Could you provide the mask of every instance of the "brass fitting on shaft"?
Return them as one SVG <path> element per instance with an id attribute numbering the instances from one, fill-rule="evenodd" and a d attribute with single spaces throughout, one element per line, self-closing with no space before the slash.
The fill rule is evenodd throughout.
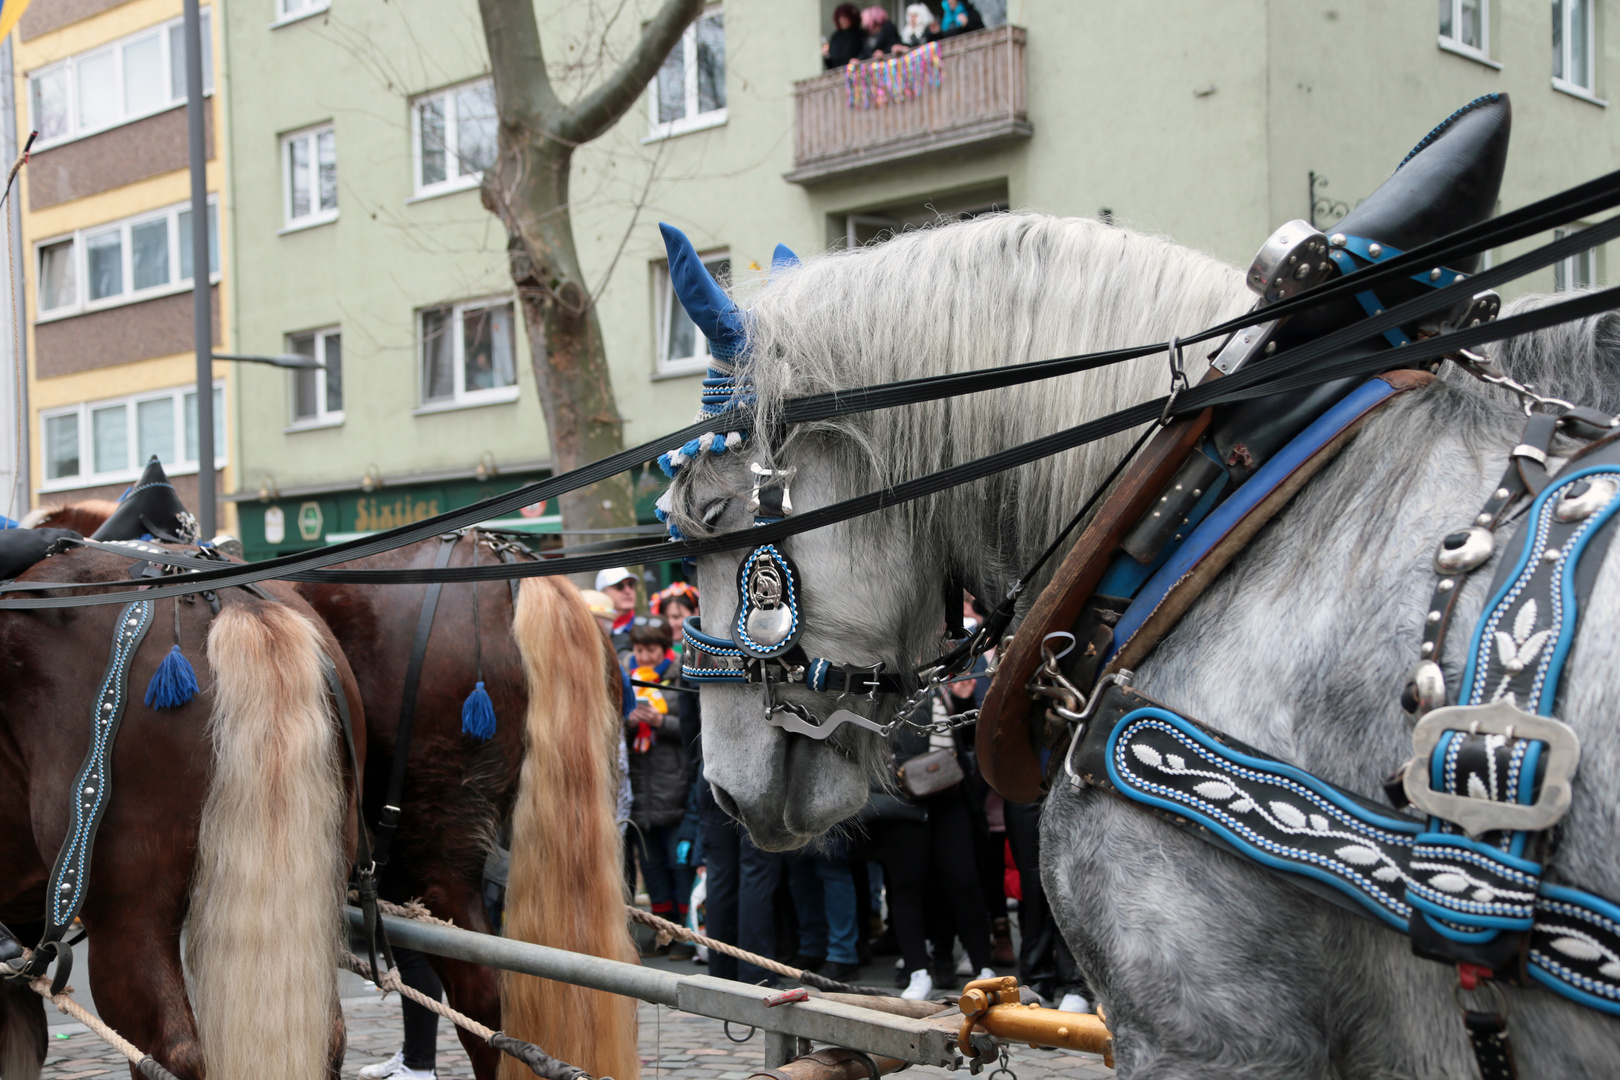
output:
<path id="1" fill-rule="evenodd" d="M 959 1004 L 963 1017 L 957 1044 L 965 1056 L 973 1057 L 970 1036 L 976 1026 L 999 1039 L 1028 1044 L 1033 1047 L 1059 1047 L 1102 1055 L 1106 1067 L 1114 1067 L 1112 1036 L 1103 1020 L 1096 1015 L 1073 1013 L 1021 1004 L 1017 978 L 1006 976 L 969 982 L 962 993 Z"/>

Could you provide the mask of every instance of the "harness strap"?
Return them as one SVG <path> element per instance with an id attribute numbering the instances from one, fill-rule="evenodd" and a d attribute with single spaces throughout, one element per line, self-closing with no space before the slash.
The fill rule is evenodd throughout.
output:
<path id="1" fill-rule="evenodd" d="M 416 710 L 416 702 L 422 666 L 442 585 L 435 583 L 426 586 L 404 680 L 393 762 L 385 802 L 380 813 L 376 836 L 375 864 L 379 870 L 387 865 L 393 838 L 397 829 Z M 441 547 L 435 559 L 434 570 L 446 568 L 460 536 L 459 532 L 441 535 Z"/>
<path id="2" fill-rule="evenodd" d="M 81 909 L 86 896 L 94 841 L 110 796 L 112 752 L 129 697 L 129 674 L 132 661 L 153 621 L 155 606 L 152 600 L 139 600 L 126 605 L 116 621 L 108 664 L 92 707 L 90 747 L 74 782 L 68 830 L 48 881 L 44 932 L 28 963 L 15 972 L 29 979 L 43 974 L 53 960 L 58 960 L 52 988 L 53 995 L 61 992 L 72 969 L 72 950 L 62 939 Z"/>
<path id="3" fill-rule="evenodd" d="M 1278 873 L 1294 885 L 1394 930 L 1410 932 L 1418 899 L 1471 910 L 1473 919 L 1528 922 L 1527 976 L 1568 999 L 1620 1017 L 1620 906 L 1591 892 L 1541 881 L 1539 864 L 1461 837 L 1446 845 L 1429 844 L 1425 824 L 1238 741 L 1126 687 L 1109 684 L 1065 762 L 1070 782 L 1098 787 L 1214 845 Z M 1519 972 L 1504 969 L 1496 977 L 1516 982 Z"/>

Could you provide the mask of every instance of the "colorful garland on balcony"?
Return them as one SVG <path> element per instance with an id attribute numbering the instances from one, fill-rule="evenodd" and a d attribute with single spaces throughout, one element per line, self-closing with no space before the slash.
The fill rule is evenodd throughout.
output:
<path id="1" fill-rule="evenodd" d="M 913 99 L 929 88 L 938 88 L 941 82 L 942 66 L 938 42 L 931 42 L 901 55 L 881 60 L 862 63 L 853 60 L 844 68 L 848 108 L 870 109 Z"/>

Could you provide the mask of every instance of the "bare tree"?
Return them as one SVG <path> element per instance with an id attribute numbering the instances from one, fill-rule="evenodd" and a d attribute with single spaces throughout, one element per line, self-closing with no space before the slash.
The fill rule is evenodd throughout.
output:
<path id="1" fill-rule="evenodd" d="M 617 69 L 568 105 L 558 99 L 546 67 L 533 0 L 478 0 L 492 66 L 499 126 L 496 165 L 485 172 L 483 202 L 506 225 L 511 273 L 524 316 L 542 408 L 547 422 L 554 469 L 561 473 L 623 449 L 623 434 L 595 305 L 581 269 L 574 239 L 569 187 L 573 151 L 607 132 L 637 100 L 688 26 L 700 13 L 704 0 L 666 0 Z M 570 528 L 607 528 L 635 523 L 629 480 L 621 475 L 562 498 L 563 519 Z"/>

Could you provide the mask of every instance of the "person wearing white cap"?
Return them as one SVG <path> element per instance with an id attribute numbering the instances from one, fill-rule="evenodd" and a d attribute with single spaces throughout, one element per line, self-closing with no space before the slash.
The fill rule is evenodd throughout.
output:
<path id="1" fill-rule="evenodd" d="M 596 590 L 608 596 L 613 604 L 615 615 L 609 631 L 615 652 L 623 652 L 629 648 L 627 635 L 635 618 L 637 577 L 626 568 L 618 567 L 598 571 L 595 582 Z"/>

